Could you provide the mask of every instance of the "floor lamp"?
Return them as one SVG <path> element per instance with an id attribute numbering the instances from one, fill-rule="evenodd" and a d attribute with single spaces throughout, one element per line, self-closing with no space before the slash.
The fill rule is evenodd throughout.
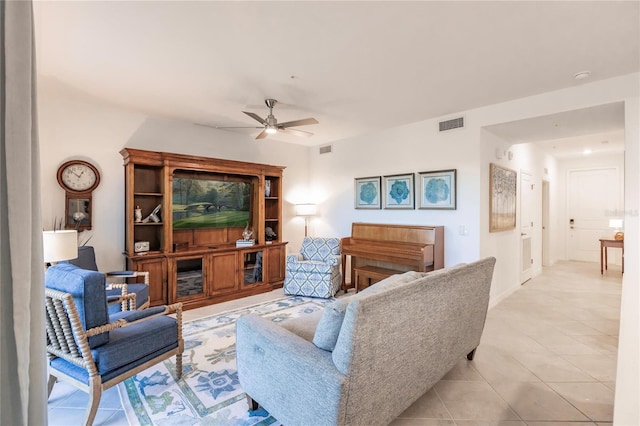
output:
<path id="1" fill-rule="evenodd" d="M 49 266 L 54 262 L 78 258 L 77 230 L 58 230 L 56 231 L 43 231 L 43 245 L 44 261 L 47 266 Z"/>
<path id="2" fill-rule="evenodd" d="M 309 236 L 308 235 L 308 229 L 309 217 L 317 215 L 317 204 L 306 203 L 304 204 L 296 204 L 295 206 L 296 216 L 303 216 L 305 220 L 305 237 Z"/>

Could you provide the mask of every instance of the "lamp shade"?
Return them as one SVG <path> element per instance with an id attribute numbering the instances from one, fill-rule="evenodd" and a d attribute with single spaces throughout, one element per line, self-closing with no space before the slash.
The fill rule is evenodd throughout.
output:
<path id="1" fill-rule="evenodd" d="M 61 230 L 57 231 L 43 231 L 44 262 L 49 263 L 64 260 L 74 259 L 78 257 L 77 240 L 77 231 L 73 230 Z"/>
<path id="2" fill-rule="evenodd" d="M 623 220 L 621 219 L 610 219 L 609 222 L 609 227 L 612 228 L 618 229 L 623 227 Z"/>
<path id="3" fill-rule="evenodd" d="M 306 204 L 297 204 L 295 205 L 295 209 L 296 215 L 301 216 L 313 216 L 317 214 L 317 205 L 308 203 Z"/>

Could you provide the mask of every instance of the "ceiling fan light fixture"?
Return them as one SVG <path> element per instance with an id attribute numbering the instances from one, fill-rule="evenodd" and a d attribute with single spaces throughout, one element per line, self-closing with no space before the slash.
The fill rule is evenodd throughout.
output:
<path id="1" fill-rule="evenodd" d="M 266 126 L 265 131 L 268 134 L 273 134 L 277 133 L 277 128 L 274 126 Z"/>

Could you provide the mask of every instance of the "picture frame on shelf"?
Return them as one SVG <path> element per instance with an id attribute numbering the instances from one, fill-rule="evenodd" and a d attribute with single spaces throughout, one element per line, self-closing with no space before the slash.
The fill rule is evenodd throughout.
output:
<path id="1" fill-rule="evenodd" d="M 354 191 L 355 209 L 381 209 L 381 176 L 376 176 L 372 177 L 355 178 L 354 183 Z"/>
<path id="2" fill-rule="evenodd" d="M 414 173 L 407 174 L 402 174 L 383 176 L 383 188 L 384 194 L 383 201 L 385 209 L 414 209 Z"/>
<path id="3" fill-rule="evenodd" d="M 517 172 L 513 170 L 491 163 L 490 166 L 490 202 L 489 204 L 490 232 L 497 232 L 515 229 L 516 225 L 517 185 Z"/>
<path id="4" fill-rule="evenodd" d="M 457 190 L 456 181 L 457 169 L 445 170 L 422 172 L 418 173 L 419 177 L 419 184 L 418 209 L 424 209 L 456 210 Z"/>

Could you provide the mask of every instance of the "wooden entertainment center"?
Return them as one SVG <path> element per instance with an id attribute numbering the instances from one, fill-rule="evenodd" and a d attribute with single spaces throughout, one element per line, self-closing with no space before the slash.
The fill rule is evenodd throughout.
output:
<path id="1" fill-rule="evenodd" d="M 183 301 L 185 308 L 193 308 L 265 292 L 283 286 L 286 243 L 282 241 L 282 174 L 285 167 L 203 157 L 125 148 L 120 152 L 124 159 L 125 181 L 125 253 L 129 269 L 149 272 L 151 306 Z M 243 240 L 243 231 L 247 225 L 253 230 L 254 246 L 236 246 L 236 240 Z"/>

